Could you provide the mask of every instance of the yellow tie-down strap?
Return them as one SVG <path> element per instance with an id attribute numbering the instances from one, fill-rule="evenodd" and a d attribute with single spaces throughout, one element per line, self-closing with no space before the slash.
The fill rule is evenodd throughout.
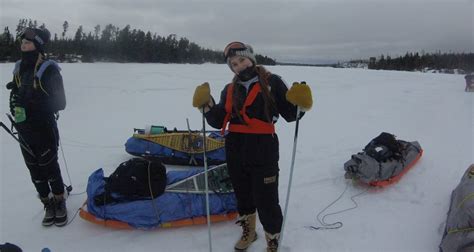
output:
<path id="1" fill-rule="evenodd" d="M 140 134 L 134 134 L 133 137 L 150 141 L 175 150 L 192 154 L 201 153 L 204 151 L 203 147 L 202 134 L 198 133 L 164 133 L 156 135 Z M 222 140 L 217 140 L 206 136 L 206 151 L 212 151 L 224 147 L 226 141 Z"/>

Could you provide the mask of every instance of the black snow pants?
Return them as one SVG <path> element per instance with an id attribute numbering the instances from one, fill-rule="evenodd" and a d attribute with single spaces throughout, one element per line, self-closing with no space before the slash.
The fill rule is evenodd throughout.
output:
<path id="1" fill-rule="evenodd" d="M 20 138 L 27 144 L 32 151 L 34 155 L 32 155 L 22 148 L 21 149 L 26 165 L 29 170 L 32 181 L 41 198 L 48 197 L 49 193 L 51 192 L 56 195 L 64 193 L 64 185 L 58 161 L 58 149 L 59 137 L 57 125 L 55 120 L 49 120 L 45 121 L 21 123 L 17 126 Z"/>
<path id="2" fill-rule="evenodd" d="M 278 187 L 278 183 L 279 169 L 278 165 L 279 155 L 279 144 L 277 134 L 250 134 L 230 132 L 226 137 L 226 153 L 227 165 L 237 200 L 238 210 L 240 216 L 254 213 L 257 209 L 259 218 L 263 226 L 265 231 L 271 234 L 280 233 L 283 219 L 281 208 L 279 204 Z"/>

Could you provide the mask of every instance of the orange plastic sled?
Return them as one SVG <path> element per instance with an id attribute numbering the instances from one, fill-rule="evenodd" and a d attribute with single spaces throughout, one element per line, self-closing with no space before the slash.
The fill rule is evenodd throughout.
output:
<path id="1" fill-rule="evenodd" d="M 97 217 L 87 211 L 87 202 L 85 202 L 81 208 L 80 207 L 79 216 L 83 219 L 90 222 L 104 226 L 119 229 L 138 229 L 126 223 L 121 221 L 115 220 L 105 220 Z M 196 225 L 207 224 L 207 216 L 202 216 L 200 217 L 194 217 L 196 218 L 178 220 L 170 222 L 161 223 L 157 228 L 170 228 L 187 226 Z M 234 220 L 238 216 L 238 212 L 229 212 L 231 213 L 216 215 L 210 215 L 211 222 L 217 222 Z"/>
<path id="2" fill-rule="evenodd" d="M 378 187 L 385 187 L 394 183 L 398 182 L 404 174 L 406 174 L 418 161 L 421 157 L 423 153 L 423 149 L 421 149 L 416 158 L 403 169 L 403 171 L 399 174 L 386 180 L 372 182 L 368 184 L 371 186 Z"/>

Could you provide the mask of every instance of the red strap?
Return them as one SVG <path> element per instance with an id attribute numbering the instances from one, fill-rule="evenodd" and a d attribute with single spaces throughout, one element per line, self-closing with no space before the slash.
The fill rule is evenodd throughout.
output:
<path id="1" fill-rule="evenodd" d="M 260 83 L 257 82 L 252 88 L 249 93 L 246 99 L 240 112 L 244 120 L 247 125 L 239 124 L 229 124 L 229 132 L 249 133 L 260 134 L 271 134 L 275 133 L 275 128 L 273 123 L 266 122 L 255 118 L 249 118 L 246 112 L 246 108 L 252 104 L 255 100 L 257 96 L 261 91 Z M 224 119 L 223 125 L 221 130 L 221 134 L 224 135 L 225 130 L 230 119 L 232 112 L 232 97 L 234 85 L 231 83 L 227 91 L 225 109 L 227 113 Z"/>
<path id="2" fill-rule="evenodd" d="M 251 122 L 247 125 L 239 124 L 230 124 L 229 127 L 229 131 L 232 132 L 246 133 L 259 134 L 273 134 L 275 133 L 275 129 L 274 124 L 266 122 L 253 118 L 248 120 Z"/>
<path id="3" fill-rule="evenodd" d="M 232 83 L 230 83 L 227 90 L 225 107 L 226 115 L 224 119 L 223 124 L 221 130 L 221 135 L 223 136 L 228 123 L 230 120 L 232 112 L 232 96 L 234 84 Z"/>

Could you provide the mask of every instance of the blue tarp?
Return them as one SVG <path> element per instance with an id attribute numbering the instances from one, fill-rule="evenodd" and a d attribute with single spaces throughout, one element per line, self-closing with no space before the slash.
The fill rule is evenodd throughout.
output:
<path id="1" fill-rule="evenodd" d="M 178 193 L 166 192 L 153 200 L 140 200 L 122 203 L 114 203 L 102 206 L 98 206 L 94 204 L 94 197 L 104 192 L 105 183 L 103 170 L 100 168 L 91 174 L 88 181 L 87 190 L 88 197 L 87 202 L 88 211 L 96 217 L 107 220 L 116 220 L 127 223 L 134 228 L 147 229 L 158 227 L 160 224 L 177 220 L 186 219 L 195 217 L 206 216 L 206 207 L 205 194 L 191 193 Z M 235 212 L 237 207 L 234 193 L 211 193 L 209 195 L 210 215 Z M 184 171 L 169 171 L 167 174 L 167 185 L 171 184 L 198 173 L 203 170 L 198 168 Z"/>

